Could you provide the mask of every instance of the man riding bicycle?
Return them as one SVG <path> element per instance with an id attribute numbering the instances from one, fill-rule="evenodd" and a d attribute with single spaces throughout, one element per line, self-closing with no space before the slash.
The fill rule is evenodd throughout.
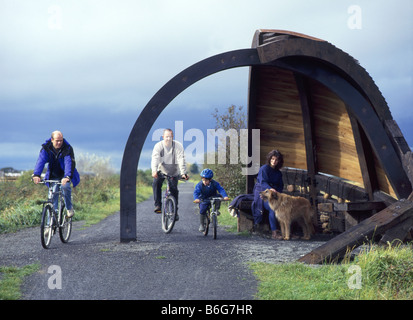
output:
<path id="1" fill-rule="evenodd" d="M 63 137 L 62 133 L 59 131 L 54 131 L 51 136 L 43 145 L 36 163 L 32 178 L 34 183 L 37 184 L 41 181 L 41 175 L 46 163 L 48 163 L 48 168 L 45 176 L 45 180 L 60 180 L 62 189 L 69 218 L 74 215 L 74 211 L 71 199 L 71 182 L 75 188 L 80 182 L 80 177 L 78 172 L 75 167 L 75 160 L 73 148 L 70 145 Z M 59 187 L 56 183 L 53 187 L 54 194 L 53 203 L 54 208 L 58 208 L 58 194 L 54 191 Z"/>
<path id="2" fill-rule="evenodd" d="M 155 206 L 154 213 L 161 213 L 162 200 L 161 191 L 162 185 L 164 181 L 164 177 L 158 177 L 158 171 L 168 176 L 176 177 L 180 176 L 187 181 L 188 177 L 186 170 L 186 164 L 183 145 L 179 142 L 173 139 L 173 131 L 170 129 L 165 129 L 163 133 L 163 140 L 155 144 L 152 154 L 151 168 L 152 170 L 154 202 Z M 170 179 L 170 192 L 175 197 L 177 208 L 178 206 L 178 196 L 179 192 L 177 187 L 178 179 Z M 179 220 L 178 214 L 176 214 L 175 221 Z"/>

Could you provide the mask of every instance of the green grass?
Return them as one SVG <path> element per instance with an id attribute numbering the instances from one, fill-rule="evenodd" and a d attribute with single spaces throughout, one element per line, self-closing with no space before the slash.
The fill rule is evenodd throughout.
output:
<path id="1" fill-rule="evenodd" d="M 0 300 L 16 300 L 21 298 L 21 293 L 20 288 L 23 281 L 25 277 L 37 272 L 40 268 L 40 264 L 32 264 L 20 268 L 12 266 L 0 266 Z"/>
<path id="2" fill-rule="evenodd" d="M 353 261 L 335 265 L 310 266 L 298 263 L 280 264 L 258 263 L 249 263 L 259 281 L 259 286 L 256 298 L 262 300 L 409 300 L 413 299 L 413 255 L 412 246 L 386 247 L 373 247 L 363 252 Z M 358 290 L 356 284 L 360 285 Z"/>
<path id="3" fill-rule="evenodd" d="M 32 172 L 27 172 L 15 182 L 4 182 L 0 183 L 0 233 L 14 232 L 23 228 L 38 226 L 40 222 L 42 208 L 41 203 L 47 196 L 47 189 L 43 186 L 33 184 L 30 179 Z M 108 178 L 102 179 L 94 177 L 82 177 L 81 183 L 72 193 L 73 202 L 76 213 L 74 219 L 84 221 L 84 227 L 90 226 L 99 222 L 103 219 L 119 210 L 120 202 L 119 175 L 115 175 Z M 0 266 L 0 300 L 15 300 L 21 298 L 20 287 L 24 277 L 38 271 L 41 267 L 36 264 L 19 268 L 12 266 Z M 137 203 L 146 200 L 152 193 L 152 187 L 147 185 L 140 176 L 138 180 L 137 195 Z"/>
<path id="4" fill-rule="evenodd" d="M 47 199 L 47 188 L 42 185 L 34 185 L 31 181 L 31 173 L 30 171 L 21 176 L 17 181 L 0 183 L 0 233 L 14 232 L 23 228 L 36 226 L 40 224 L 42 207 L 41 202 Z M 119 174 L 104 178 L 92 177 L 85 176 L 81 178 L 81 182 L 72 192 L 73 205 L 76 213 L 74 217 L 74 221 L 83 220 L 86 227 L 97 223 L 109 215 L 119 211 L 120 201 Z M 137 203 L 146 200 L 152 193 L 152 188 L 148 183 L 147 173 L 140 172 L 140 176 L 138 176 L 137 199 Z"/>

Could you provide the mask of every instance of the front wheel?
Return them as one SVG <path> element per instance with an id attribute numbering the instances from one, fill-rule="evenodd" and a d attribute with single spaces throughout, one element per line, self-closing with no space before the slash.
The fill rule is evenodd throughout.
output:
<path id="1" fill-rule="evenodd" d="M 213 214 L 211 218 L 212 222 L 213 234 L 213 239 L 216 239 L 217 237 L 217 227 L 218 223 L 217 222 L 217 218 L 216 214 Z"/>
<path id="2" fill-rule="evenodd" d="M 170 233 L 172 230 L 175 222 L 176 214 L 176 201 L 174 197 L 172 196 L 168 196 L 165 201 L 165 204 L 162 213 L 162 228 L 165 233 Z"/>
<path id="3" fill-rule="evenodd" d="M 50 246 L 53 230 L 53 206 L 50 204 L 46 204 L 43 209 L 42 213 L 41 228 L 41 243 L 43 247 L 43 248 L 48 249 Z"/>
<path id="4" fill-rule="evenodd" d="M 63 243 L 67 243 L 69 240 L 71 234 L 72 226 L 72 218 L 68 218 L 67 215 L 67 211 L 64 204 L 62 204 L 61 209 L 60 215 L 61 223 L 59 229 L 59 234 L 60 238 Z"/>

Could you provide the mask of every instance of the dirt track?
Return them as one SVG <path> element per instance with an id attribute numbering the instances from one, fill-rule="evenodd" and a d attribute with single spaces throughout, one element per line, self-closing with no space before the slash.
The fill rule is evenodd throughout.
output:
<path id="1" fill-rule="evenodd" d="M 23 285 L 23 299 L 112 299 L 163 300 L 167 299 L 198 300 L 210 299 L 221 300 L 236 300 L 253 299 L 257 289 L 257 280 L 248 266 L 248 261 L 259 261 L 275 263 L 293 261 L 324 243 L 323 239 L 307 241 L 276 241 L 256 236 L 246 237 L 227 232 L 222 228 L 218 230 L 218 239 L 213 241 L 212 236 L 204 237 L 198 230 L 197 208 L 192 202 L 193 184 L 184 182 L 180 187 L 180 218 L 171 234 L 165 235 L 161 230 L 160 216 L 153 213 L 153 204 L 151 200 L 138 204 L 137 241 L 126 244 L 119 243 L 119 213 L 115 213 L 98 224 L 82 230 L 80 222 L 76 223 L 69 244 L 62 244 L 56 235 L 52 240 L 51 249 L 45 250 L 40 245 L 39 228 L 31 228 L 12 234 L 0 235 L 0 265 L 13 265 L 22 266 L 38 262 L 41 266 L 40 271 L 27 278 Z M 61 279 L 61 289 L 50 289 L 58 284 Z"/>

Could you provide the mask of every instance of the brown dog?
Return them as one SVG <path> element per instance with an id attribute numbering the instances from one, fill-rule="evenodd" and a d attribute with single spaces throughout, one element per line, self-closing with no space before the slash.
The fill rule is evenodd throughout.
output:
<path id="1" fill-rule="evenodd" d="M 291 224 L 294 220 L 302 227 L 304 235 L 302 239 L 309 240 L 314 232 L 313 220 L 313 214 L 310 202 L 306 199 L 302 197 L 292 196 L 286 194 L 275 192 L 269 189 L 266 190 L 259 193 L 264 202 L 268 200 L 270 208 L 275 212 L 276 217 L 280 223 L 282 236 L 286 240 L 290 240 L 290 230 Z"/>

